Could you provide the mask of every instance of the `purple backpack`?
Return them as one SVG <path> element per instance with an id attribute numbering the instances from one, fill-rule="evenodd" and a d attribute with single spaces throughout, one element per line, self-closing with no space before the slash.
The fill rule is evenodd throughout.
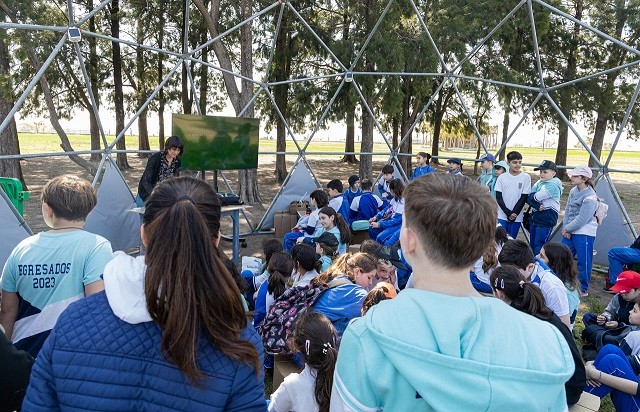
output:
<path id="1" fill-rule="evenodd" d="M 276 354 L 280 353 L 290 355 L 295 354 L 294 348 L 289 348 L 287 341 L 291 334 L 296 318 L 302 313 L 314 304 L 326 290 L 342 285 L 351 284 L 352 282 L 343 276 L 332 280 L 327 286 L 310 284 L 302 286 L 298 286 L 287 289 L 282 295 L 278 297 L 270 307 L 260 326 L 260 331 L 265 351 L 271 353 Z"/>

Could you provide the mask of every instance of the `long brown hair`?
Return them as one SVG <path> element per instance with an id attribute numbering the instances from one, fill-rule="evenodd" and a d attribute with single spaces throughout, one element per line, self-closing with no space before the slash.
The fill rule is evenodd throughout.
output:
<path id="1" fill-rule="evenodd" d="M 332 207 L 327 206 L 320 209 L 319 212 L 328 216 L 329 217 L 334 216 L 334 224 L 338 229 L 340 233 L 340 243 L 345 244 L 349 244 L 351 240 L 351 233 L 350 229 L 343 216 L 339 213 L 335 211 Z"/>
<path id="2" fill-rule="evenodd" d="M 305 311 L 296 321 L 293 336 L 294 347 L 300 352 L 305 363 L 317 371 L 316 375 L 314 393 L 320 412 L 329 412 L 331 390 L 333 382 L 333 376 L 338 353 L 337 344 L 337 332 L 329 319 L 324 315 L 314 311 Z"/>
<path id="3" fill-rule="evenodd" d="M 340 276 L 345 276 L 349 279 L 354 282 L 355 278 L 353 271 L 356 267 L 361 269 L 365 274 L 377 269 L 377 263 L 376 258 L 369 254 L 360 252 L 354 253 L 356 254 L 347 253 L 340 255 L 327 270 L 315 278 L 312 282 L 317 285 L 326 285 L 332 280 Z"/>
<path id="4" fill-rule="evenodd" d="M 197 352 L 198 342 L 201 332 L 223 354 L 236 361 L 252 365 L 257 376 L 261 370 L 260 358 L 254 345 L 240 336 L 248 324 L 239 289 L 220 258 L 214 241 L 219 235 L 221 206 L 219 199 L 212 187 L 200 180 L 188 177 L 179 177 L 159 182 L 147 200 L 143 221 L 147 250 L 144 260 L 147 266 L 145 278 L 145 293 L 148 310 L 153 320 L 158 323 L 162 331 L 162 350 L 177 367 L 184 372 L 192 383 L 205 377 L 197 363 Z"/>
<path id="5" fill-rule="evenodd" d="M 274 299 L 276 299 L 285 292 L 288 280 L 291 276 L 293 270 L 294 262 L 291 256 L 286 252 L 282 251 L 273 254 L 268 264 L 267 269 L 269 274 L 267 291 L 273 295 Z"/>
<path id="6" fill-rule="evenodd" d="M 550 242 L 543 245 L 543 249 L 548 260 L 548 265 L 566 286 L 572 290 L 576 290 L 579 286 L 578 273 L 577 266 L 570 249 L 566 245 L 556 242 Z"/>

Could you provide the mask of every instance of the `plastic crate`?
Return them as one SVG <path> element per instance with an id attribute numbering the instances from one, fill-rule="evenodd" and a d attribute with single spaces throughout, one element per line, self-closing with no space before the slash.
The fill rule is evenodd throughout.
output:
<path id="1" fill-rule="evenodd" d="M 14 206 L 23 217 L 24 215 L 24 211 L 23 202 L 29 199 L 29 192 L 21 190 L 23 189 L 20 179 L 0 177 L 0 185 Z"/>

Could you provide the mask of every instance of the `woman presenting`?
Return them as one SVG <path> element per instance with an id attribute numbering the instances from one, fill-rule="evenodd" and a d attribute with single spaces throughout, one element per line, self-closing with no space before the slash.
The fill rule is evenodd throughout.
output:
<path id="1" fill-rule="evenodd" d="M 179 157 L 183 152 L 183 144 L 178 136 L 173 135 L 166 140 L 164 151 L 157 152 L 150 157 L 139 183 L 138 190 L 138 194 L 136 198 L 136 205 L 140 207 L 144 206 L 144 203 L 152 191 L 155 184 L 169 177 L 174 177 L 179 175 L 181 162 Z"/>

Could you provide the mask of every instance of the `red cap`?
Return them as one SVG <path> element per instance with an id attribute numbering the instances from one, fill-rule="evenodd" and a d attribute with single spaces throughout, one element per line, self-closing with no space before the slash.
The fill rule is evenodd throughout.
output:
<path id="1" fill-rule="evenodd" d="M 640 274 L 636 272 L 628 270 L 629 271 L 623 271 L 618 277 L 615 284 L 609 289 L 618 293 L 626 293 L 633 289 L 640 289 Z"/>

